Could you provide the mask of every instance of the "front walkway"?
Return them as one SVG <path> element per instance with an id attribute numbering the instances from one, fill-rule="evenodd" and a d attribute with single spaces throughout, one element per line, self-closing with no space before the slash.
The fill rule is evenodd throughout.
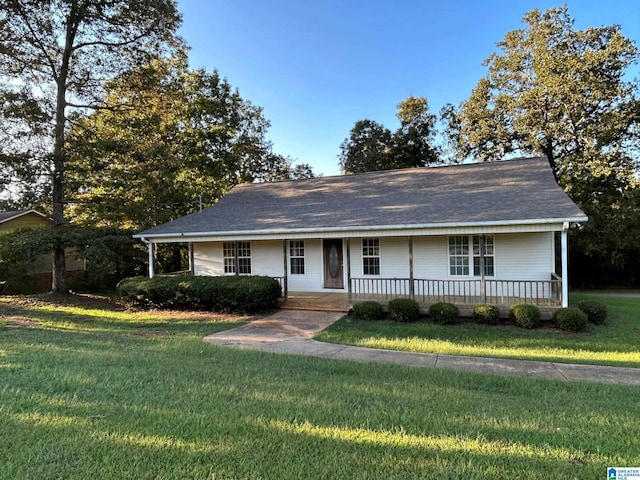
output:
<path id="1" fill-rule="evenodd" d="M 407 366 L 452 369 L 498 374 L 530 375 L 561 380 L 586 381 L 614 384 L 640 385 L 640 369 L 629 368 L 569 364 L 532 361 L 404 352 L 341 345 L 319 342 L 312 339 L 314 334 L 326 328 L 344 315 L 340 312 L 305 311 L 297 310 L 281 310 L 269 316 L 256 320 L 238 328 L 221 332 L 205 337 L 204 341 L 212 344 L 243 349 L 256 350 L 282 354 L 293 354 L 365 362 L 390 363 Z"/>

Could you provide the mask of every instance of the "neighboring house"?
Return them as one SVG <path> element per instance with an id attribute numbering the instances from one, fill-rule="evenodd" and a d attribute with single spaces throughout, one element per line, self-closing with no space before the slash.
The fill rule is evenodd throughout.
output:
<path id="1" fill-rule="evenodd" d="M 290 181 L 237 185 L 214 206 L 134 235 L 149 245 L 150 276 L 154 276 L 152 246 L 158 243 L 187 242 L 190 248 L 191 270 L 194 275 L 269 275 L 279 279 L 286 292 L 343 292 L 351 302 L 371 298 L 411 297 L 425 303 L 442 300 L 463 304 L 489 303 L 503 305 L 525 302 L 551 306 L 567 306 L 567 231 L 571 223 L 586 222 L 587 217 L 557 184 L 546 158 L 522 158 L 512 160 L 438 167 L 405 169 Z M 556 273 L 556 255 L 561 266 Z"/>
<path id="2" fill-rule="evenodd" d="M 51 278 L 53 255 L 41 255 L 31 263 L 29 271 L 24 271 L 24 277 L 18 282 L 14 278 L 8 283 L 9 291 L 11 291 L 11 287 L 17 287 L 16 283 L 20 284 L 18 291 L 42 291 L 49 290 L 51 286 Z M 12 211 L 0 211 L 0 235 L 21 228 L 27 228 L 50 227 L 53 221 L 45 215 L 35 210 L 14 210 Z M 77 272 L 80 276 L 85 269 L 84 260 L 76 258 L 75 250 L 69 248 L 66 253 L 66 266 L 67 272 Z M 0 278 L 0 282 L 6 280 Z"/>

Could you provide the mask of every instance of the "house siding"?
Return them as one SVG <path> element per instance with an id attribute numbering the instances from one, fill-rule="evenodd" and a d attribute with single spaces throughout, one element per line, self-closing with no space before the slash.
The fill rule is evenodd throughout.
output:
<path id="1" fill-rule="evenodd" d="M 497 234 L 494 238 L 495 274 L 495 279 L 508 280 L 548 280 L 554 268 L 553 232 L 535 232 L 526 234 Z M 380 237 L 380 275 L 363 275 L 362 237 L 350 238 L 351 276 L 357 278 L 409 278 L 409 245 L 408 237 Z M 448 235 L 413 237 L 414 278 L 439 280 L 473 278 L 473 277 L 449 276 Z M 311 292 L 336 291 L 322 288 L 324 280 L 322 239 L 305 239 L 305 274 L 290 274 L 289 241 L 287 241 L 287 266 L 288 286 L 290 291 Z M 282 277 L 284 273 L 282 240 L 278 241 L 251 241 L 252 274 Z M 222 242 L 194 243 L 194 275 L 224 275 L 222 256 Z M 347 278 L 346 239 L 343 243 L 345 290 Z"/>

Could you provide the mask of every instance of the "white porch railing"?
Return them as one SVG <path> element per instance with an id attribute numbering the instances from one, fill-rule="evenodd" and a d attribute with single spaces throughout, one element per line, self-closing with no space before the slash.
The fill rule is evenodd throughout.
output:
<path id="1" fill-rule="evenodd" d="M 412 298 L 421 303 L 447 302 L 466 305 L 474 305 L 485 303 L 501 306 L 508 306 L 520 303 L 526 303 L 542 306 L 561 306 L 562 279 L 553 273 L 550 280 L 499 280 L 491 279 L 445 280 L 414 279 L 412 286 L 409 278 L 351 278 L 350 287 L 351 299 L 356 301 L 361 300 L 381 300 L 385 301 L 395 298 Z"/>

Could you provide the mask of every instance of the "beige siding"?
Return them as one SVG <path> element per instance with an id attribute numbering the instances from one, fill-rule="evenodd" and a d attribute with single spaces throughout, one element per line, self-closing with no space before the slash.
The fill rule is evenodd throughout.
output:
<path id="1" fill-rule="evenodd" d="M 46 227 L 51 225 L 51 221 L 35 213 L 31 212 L 23 215 L 11 220 L 9 220 L 0 224 L 0 232 L 5 231 L 11 231 L 20 228 L 25 228 Z"/>

